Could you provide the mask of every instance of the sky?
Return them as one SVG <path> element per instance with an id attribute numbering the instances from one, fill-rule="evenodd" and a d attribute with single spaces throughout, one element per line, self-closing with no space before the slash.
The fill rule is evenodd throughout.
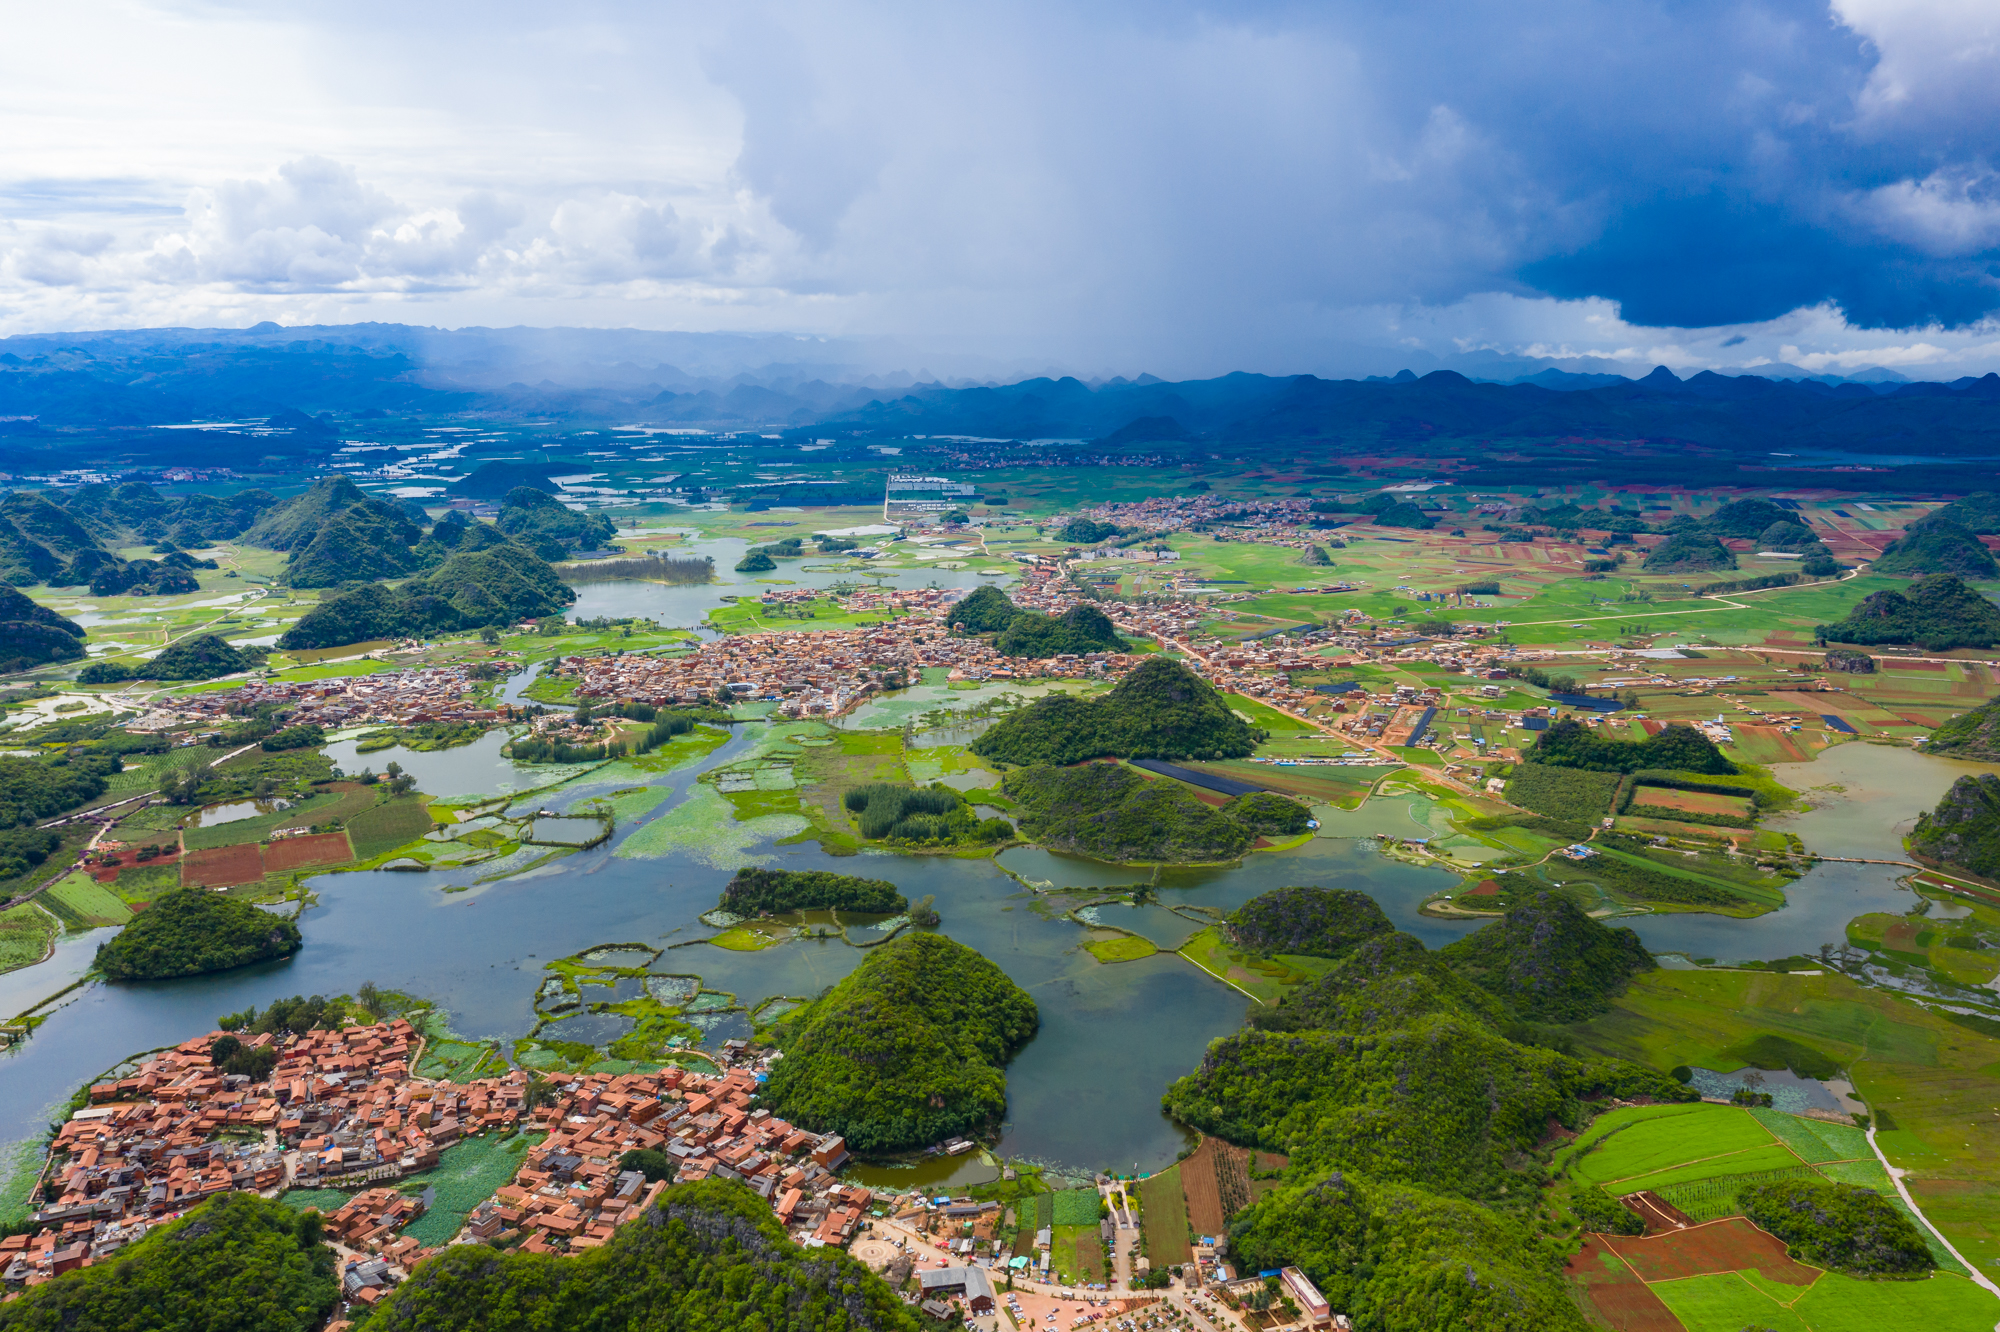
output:
<path id="1" fill-rule="evenodd" d="M 1485 353 L 1629 370 L 1783 366 L 1947 379 L 2000 368 L 2000 5 L 1988 0 L 1753 0 L 1318 3 L 760 3 L 265 3 L 71 0 L 9 7 L 0 58 L 0 334 L 125 327 L 390 322 L 784 332 L 868 338 L 1086 374 L 1377 373 Z"/>

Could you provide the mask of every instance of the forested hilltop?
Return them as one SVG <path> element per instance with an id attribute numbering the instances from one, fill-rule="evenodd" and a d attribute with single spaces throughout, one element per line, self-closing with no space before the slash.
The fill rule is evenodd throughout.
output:
<path id="1" fill-rule="evenodd" d="M 1306 832 L 1311 812 L 1294 801 L 1264 791 L 1240 796 L 1217 808 L 1204 803 L 1177 781 L 1148 779 L 1130 767 L 1108 763 L 1090 763 L 1074 767 L 1032 766 L 1007 773 L 1002 787 L 1023 811 L 1023 830 L 1045 848 L 1126 863 L 1213 863 L 1236 859 L 1256 845 L 1260 837 L 1294 837 Z"/>
<path id="2" fill-rule="evenodd" d="M 340 1288 L 334 1252 L 321 1239 L 318 1212 L 298 1213 L 280 1203 L 245 1192 L 228 1192 L 215 1196 L 107 1261 L 66 1273 L 0 1305 L 0 1332 L 164 1332 L 198 1328 L 206 1332 L 303 1332 L 320 1327 L 338 1300 Z"/>
<path id="3" fill-rule="evenodd" d="M 974 754 L 1008 763 L 1067 765 L 1098 757 L 1181 759 L 1221 759 L 1245 757 L 1254 751 L 1259 736 L 1229 709 L 1219 692 L 1184 666 L 1160 656 L 1147 659 L 1104 695 L 1090 699 L 1055 693 L 1001 719 L 971 744 Z"/>
<path id="4" fill-rule="evenodd" d="M 941 935 L 916 933 L 871 950 L 859 968 L 813 1003 L 784 1018 L 779 1034 L 785 1056 L 774 1065 L 761 1101 L 776 1114 L 812 1131 L 840 1133 L 856 1153 L 886 1153 L 930 1146 L 955 1136 L 983 1132 L 999 1123 L 1006 1109 L 1004 1064 L 1037 1030 L 1039 1018 L 1034 1002 L 995 965 L 971 949 Z"/>
<path id="5" fill-rule="evenodd" d="M 1213 1043 L 1200 1069 L 1172 1085 L 1163 1103 L 1173 1117 L 1225 1140 L 1289 1155 L 1286 1182 L 1233 1220 L 1231 1249 L 1249 1271 L 1297 1264 L 1357 1326 L 1402 1329 L 1457 1327 L 1533 1332 L 1589 1326 L 1564 1286 L 1562 1244 L 1536 1232 L 1536 1200 L 1549 1181 L 1534 1154 L 1554 1123 L 1579 1129 L 1594 1108 L 1615 1100 L 1692 1101 L 1696 1094 L 1664 1074 L 1622 1061 L 1581 1059 L 1515 1037 L 1533 1038 L 1537 1018 L 1598 1013 L 1637 968 L 1651 964 L 1625 930 L 1611 931 L 1557 899 L 1537 900 L 1437 954 L 1345 894 L 1292 887 L 1255 899 L 1231 917 L 1229 932 L 1243 943 L 1338 959 L 1330 971 L 1268 1008 L 1253 1008 L 1248 1029 Z"/>
<path id="6" fill-rule="evenodd" d="M 302 946 L 302 937 L 295 923 L 247 903 L 199 888 L 175 888 L 160 894 L 145 911 L 97 950 L 95 965 L 110 981 L 147 980 L 203 974 L 290 955 Z"/>

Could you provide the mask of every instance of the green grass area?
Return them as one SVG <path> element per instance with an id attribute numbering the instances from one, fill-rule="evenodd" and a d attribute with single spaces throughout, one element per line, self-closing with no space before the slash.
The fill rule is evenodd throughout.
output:
<path id="1" fill-rule="evenodd" d="M 85 927 L 125 924 L 132 919 L 132 912 L 124 900 L 88 874 L 78 872 L 71 874 L 44 892 L 43 897 L 57 914 L 64 916 L 66 925 L 72 915 Z"/>
<path id="2" fill-rule="evenodd" d="M 1173 1264 L 1185 1263 L 1192 1258 L 1191 1239 L 1182 1184 L 1178 1164 L 1166 1171 L 1150 1176 L 1138 1184 L 1142 1224 L 1145 1232 L 1146 1254 L 1154 1270 Z"/>
<path id="3" fill-rule="evenodd" d="M 395 798 L 372 806 L 348 819 L 348 834 L 357 859 L 365 861 L 387 853 L 428 833 L 435 825 L 422 798 L 413 795 Z"/>
<path id="4" fill-rule="evenodd" d="M 1116 938 L 1095 940 L 1085 944 L 1085 949 L 1101 963 L 1112 963 L 1136 960 L 1154 955 L 1160 950 L 1148 940 L 1137 936 L 1128 935 Z"/>
<path id="5" fill-rule="evenodd" d="M 520 1134 L 506 1140 L 493 1135 L 476 1135 L 444 1150 L 438 1168 L 407 1177 L 397 1185 L 405 1193 L 432 1186 L 436 1191 L 431 1210 L 403 1231 L 427 1246 L 441 1246 L 461 1229 L 466 1215 L 516 1175 L 526 1149 L 540 1139 L 541 1134 Z"/>
<path id="6" fill-rule="evenodd" d="M 1606 1182 L 1606 1187 L 1619 1194 L 1649 1190 L 1657 1191 L 1711 1179 L 1761 1174 L 1789 1169 L 1801 1164 L 1798 1158 L 1780 1143 L 1773 1142 L 1768 1145 L 1753 1147 L 1724 1155 L 1715 1155 L 1649 1173 Z"/>
<path id="7" fill-rule="evenodd" d="M 1885 1329 L 1922 1328 L 1927 1332 L 1988 1332 L 2000 1318 L 2000 1301 L 1962 1277 L 1941 1273 L 1922 1281 L 1865 1281 L 1825 1272 L 1809 1287 L 1786 1286 L 1742 1271 L 1656 1283 L 1649 1287 L 1690 1332 L 1741 1332 L 1745 1329 L 1768 1329 L 1772 1332 L 1881 1332 Z"/>
<path id="8" fill-rule="evenodd" d="M 1593 1150 L 1608 1137 L 1645 1121 L 1703 1113 L 1709 1107 L 1696 1103 L 1652 1106 L 1622 1107 L 1597 1115 L 1575 1139 L 1558 1149 L 1551 1160 L 1551 1171 L 1558 1172 L 1584 1154 Z"/>
<path id="9" fill-rule="evenodd" d="M 1601 1140 L 1601 1144 L 1575 1162 L 1573 1173 L 1588 1182 L 1606 1185 L 1651 1174 L 1683 1164 L 1778 1145 L 1772 1133 L 1742 1109 L 1735 1107 L 1705 1106 L 1698 1112 L 1668 1117 L 1655 1117 L 1629 1123 Z"/>
<path id="10" fill-rule="evenodd" d="M 1945 1019 L 1888 991 L 1866 988 L 1838 974 L 1803 976 L 1768 972 L 1663 970 L 1636 977 L 1608 1014 L 1570 1028 L 1584 1052 L 1629 1058 L 1662 1070 L 1685 1064 L 1727 1072 L 1744 1066 L 1732 1051 L 1766 1033 L 1782 1035 L 1810 1046 L 1847 1067 L 1860 1095 L 1877 1117 L 1878 1143 L 1894 1165 L 1911 1170 L 1944 1197 L 1973 1196 L 2000 1185 L 2000 1117 L 1993 1113 L 1995 1069 L 2000 1069 L 2000 1041 Z M 1978 1209 L 1946 1209 L 1935 1219 L 1955 1246 L 1984 1268 L 2000 1261 L 2000 1236 L 1976 1218 Z M 1832 1177 L 1850 1170 L 1846 1165 L 1825 1165 L 1822 1171 Z M 1828 1146 L 1847 1151 L 1837 1136 Z"/>
<path id="11" fill-rule="evenodd" d="M 57 919 L 34 903 L 30 902 L 0 912 L 0 973 L 39 962 L 47 952 L 59 927 Z"/>
<path id="12" fill-rule="evenodd" d="M 1271 958 L 1256 957 L 1228 947 L 1213 927 L 1196 933 L 1177 952 L 1203 970 L 1266 1004 L 1273 1004 L 1287 990 L 1318 978 L 1335 965 L 1331 960 L 1283 955 Z"/>
<path id="13" fill-rule="evenodd" d="M 1770 1108 L 1755 1108 L 1747 1110 L 1756 1120 L 1808 1164 L 1861 1159 L 1874 1160 L 1863 1130 L 1851 1124 L 1840 1124 L 1788 1114 Z"/>
<path id="14" fill-rule="evenodd" d="M 470 1081 L 481 1064 L 494 1054 L 494 1047 L 489 1044 L 437 1039 L 432 1039 L 426 1042 L 424 1054 L 415 1072 L 419 1077 L 458 1082 Z"/>
<path id="15" fill-rule="evenodd" d="M 1827 1177 L 1811 1166 L 1790 1165 L 1763 1172 L 1717 1176 L 1667 1185 L 1656 1190 L 1662 1198 L 1698 1222 L 1706 1222 L 1742 1213 L 1737 1197 L 1743 1189 L 1752 1185 L 1791 1179 L 1817 1180 Z"/>
<path id="16" fill-rule="evenodd" d="M 1289 732 L 1309 731 L 1313 728 L 1298 719 L 1247 696 L 1227 692 L 1223 697 L 1227 705 L 1252 726 L 1278 735 Z"/>

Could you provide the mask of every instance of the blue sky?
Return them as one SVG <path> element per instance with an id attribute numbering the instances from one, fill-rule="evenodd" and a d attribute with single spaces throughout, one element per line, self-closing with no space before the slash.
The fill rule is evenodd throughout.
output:
<path id="1" fill-rule="evenodd" d="M 1607 359 L 1626 368 L 1786 365 L 1947 378 L 2000 365 L 2000 5 L 1965 0 L 1703 3 L 1056 5 L 298 4 L 71 2 L 13 14 L 0 61 L 0 332 L 255 321 L 577 325 L 869 335 L 1082 373 L 1365 372 L 1471 352 Z"/>

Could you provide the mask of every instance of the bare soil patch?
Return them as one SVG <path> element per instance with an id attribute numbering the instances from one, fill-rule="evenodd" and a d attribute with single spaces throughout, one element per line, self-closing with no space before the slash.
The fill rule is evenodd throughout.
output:
<path id="1" fill-rule="evenodd" d="M 1787 1285 L 1809 1286 L 1821 1273 L 1788 1257 L 1783 1243 L 1740 1216 L 1703 1225 L 1642 1238 L 1604 1237 L 1604 1243 L 1649 1283 L 1695 1276 L 1754 1269 L 1770 1279 Z"/>
<path id="2" fill-rule="evenodd" d="M 258 845 L 251 843 L 189 851 L 181 862 L 181 883 L 186 886 L 223 887 L 258 882 L 263 878 L 264 870 Z"/>
<path id="3" fill-rule="evenodd" d="M 267 869 L 273 872 L 350 863 L 355 857 L 346 832 L 332 832 L 281 839 L 263 847 L 263 860 Z"/>

